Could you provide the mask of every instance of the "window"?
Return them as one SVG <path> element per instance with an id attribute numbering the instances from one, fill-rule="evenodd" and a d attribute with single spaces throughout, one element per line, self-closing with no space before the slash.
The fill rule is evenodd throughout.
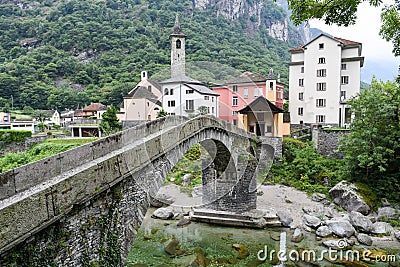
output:
<path id="1" fill-rule="evenodd" d="M 347 64 L 341 64 L 341 70 L 346 70 L 347 68 Z"/>
<path id="2" fill-rule="evenodd" d="M 193 94 L 194 92 L 194 90 L 192 89 L 188 89 L 190 90 L 186 90 L 186 94 Z"/>
<path id="3" fill-rule="evenodd" d="M 326 105 L 326 99 L 316 99 L 316 107 L 325 107 Z"/>
<path id="4" fill-rule="evenodd" d="M 252 126 L 249 126 L 249 132 L 255 133 L 254 132 L 254 125 L 250 125 Z"/>
<path id="5" fill-rule="evenodd" d="M 319 46 L 320 51 L 321 50 L 324 49 L 324 43 L 320 43 Z"/>
<path id="6" fill-rule="evenodd" d="M 300 87 L 304 87 L 304 79 L 299 79 L 299 85 Z"/>
<path id="7" fill-rule="evenodd" d="M 204 96 L 204 100 L 209 100 L 209 96 Z"/>
<path id="8" fill-rule="evenodd" d="M 305 93 L 301 92 L 299 94 L 299 100 L 304 100 L 304 94 Z"/>
<path id="9" fill-rule="evenodd" d="M 303 114 L 303 107 L 299 107 L 298 110 L 298 115 L 302 116 Z"/>
<path id="10" fill-rule="evenodd" d="M 321 82 L 323 83 L 317 83 L 317 91 L 326 91 L 326 82 Z"/>
<path id="11" fill-rule="evenodd" d="M 177 114 L 173 113 L 168 113 L 168 115 L 169 115 L 173 116 Z"/>
<path id="12" fill-rule="evenodd" d="M 212 107 L 212 114 L 216 113 L 215 112 L 215 107 Z"/>
<path id="13" fill-rule="evenodd" d="M 194 111 L 194 100 L 186 100 L 186 106 L 185 110 L 188 111 Z"/>
<path id="14" fill-rule="evenodd" d="M 244 88 L 244 98 L 246 98 L 247 100 L 248 96 L 248 88 Z"/>
<path id="15" fill-rule="evenodd" d="M 267 125 L 266 128 L 266 132 L 268 133 L 272 133 L 272 126 L 271 125 Z"/>
<path id="16" fill-rule="evenodd" d="M 170 89 L 166 88 L 164 90 L 164 95 L 168 95 L 169 94 L 169 90 Z"/>
<path id="17" fill-rule="evenodd" d="M 232 115 L 235 116 L 239 115 L 238 114 L 238 111 L 232 111 Z"/>
<path id="18" fill-rule="evenodd" d="M 174 89 L 170 89 L 169 94 L 169 95 L 173 95 L 174 93 Z"/>
<path id="19" fill-rule="evenodd" d="M 152 85 L 148 86 L 148 91 L 150 91 L 151 93 L 152 89 L 152 86 L 150 86 Z"/>
<path id="20" fill-rule="evenodd" d="M 237 126 L 235 125 L 237 125 L 237 120 L 235 118 L 233 121 L 233 125 Z"/>
<path id="21" fill-rule="evenodd" d="M 272 90 L 274 89 L 274 83 L 272 82 L 270 82 L 269 86 L 271 91 Z"/>
<path id="22" fill-rule="evenodd" d="M 262 88 L 254 88 L 254 98 L 256 98 L 260 96 L 262 91 L 261 92 Z"/>
<path id="23" fill-rule="evenodd" d="M 176 42 L 176 47 L 177 49 L 181 49 L 182 45 L 181 39 L 180 41 L 179 38 Z"/>
<path id="24" fill-rule="evenodd" d="M 238 86 L 237 85 L 233 85 L 233 89 L 232 89 L 234 93 L 237 93 L 238 91 Z"/>
<path id="25" fill-rule="evenodd" d="M 321 64 L 325 64 L 326 62 L 324 57 L 323 57 L 319 58 L 319 59 L 318 63 Z"/>
<path id="26" fill-rule="evenodd" d="M 300 73 L 304 73 L 304 66 L 302 66 L 300 70 Z"/>
<path id="27" fill-rule="evenodd" d="M 318 69 L 317 72 L 317 77 L 326 77 L 326 69 Z"/>
<path id="28" fill-rule="evenodd" d="M 175 100 L 170 100 L 172 101 L 168 101 L 168 107 L 175 107 Z"/>
<path id="29" fill-rule="evenodd" d="M 341 91 L 340 94 L 340 101 L 343 102 L 344 102 L 344 101 L 346 98 L 346 91 Z"/>
<path id="30" fill-rule="evenodd" d="M 214 97 L 212 97 L 212 102 L 214 102 Z"/>
<path id="31" fill-rule="evenodd" d="M 238 106 L 238 97 L 237 96 L 233 96 L 232 101 L 232 106 Z"/>
<path id="32" fill-rule="evenodd" d="M 341 84 L 348 84 L 349 82 L 349 76 L 341 76 Z"/>
<path id="33" fill-rule="evenodd" d="M 319 123 L 324 123 L 325 121 L 325 115 L 317 115 L 316 118 L 316 122 Z"/>

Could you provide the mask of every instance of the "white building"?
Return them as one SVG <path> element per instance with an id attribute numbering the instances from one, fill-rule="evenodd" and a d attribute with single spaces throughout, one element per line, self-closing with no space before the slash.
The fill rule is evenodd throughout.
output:
<path id="1" fill-rule="evenodd" d="M 363 65 L 365 59 L 361 55 L 362 47 L 361 43 L 321 34 L 307 44 L 291 49 L 291 61 L 289 64 L 289 107 L 292 124 L 314 124 L 338 126 L 345 127 L 350 121 L 350 110 L 346 103 L 360 91 L 360 69 Z"/>
<path id="2" fill-rule="evenodd" d="M 141 80 L 128 94 L 124 99 L 120 107 L 120 111 L 117 115 L 120 121 L 140 121 L 153 120 L 157 118 L 158 112 L 162 109 L 162 105 L 161 101 L 162 97 L 161 86 L 156 82 L 148 78 L 148 75 L 146 71 L 141 72 Z"/>
<path id="3" fill-rule="evenodd" d="M 185 75 L 185 49 L 186 37 L 181 28 L 178 16 L 177 15 L 173 32 L 170 36 L 171 48 L 171 78 L 161 82 L 163 95 L 162 98 L 162 105 L 164 110 L 171 115 L 177 115 L 188 116 L 198 114 L 200 113 L 218 116 L 218 94 L 210 89 L 204 84 Z"/>

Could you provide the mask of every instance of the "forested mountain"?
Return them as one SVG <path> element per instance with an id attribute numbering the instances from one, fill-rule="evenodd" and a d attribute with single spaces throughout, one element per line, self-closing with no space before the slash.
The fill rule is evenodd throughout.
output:
<path id="1" fill-rule="evenodd" d="M 304 34 L 294 27 L 288 20 L 285 8 L 279 6 L 272 0 L 89 0 L 73 0 L 67 1 L 57 0 L 0 0 L 0 108 L 29 106 L 36 109 L 55 109 L 76 108 L 90 102 L 118 105 L 125 94 L 140 79 L 140 71 L 147 70 L 151 75 L 169 67 L 170 59 L 169 36 L 172 30 L 176 13 L 180 14 L 181 24 L 187 36 L 187 61 L 207 61 L 218 62 L 243 71 L 251 71 L 267 74 L 270 67 L 274 68 L 275 73 L 280 73 L 283 80 L 287 80 L 288 72 L 287 63 L 289 59 L 288 49 L 304 41 Z M 211 71 L 202 76 L 212 75 Z"/>

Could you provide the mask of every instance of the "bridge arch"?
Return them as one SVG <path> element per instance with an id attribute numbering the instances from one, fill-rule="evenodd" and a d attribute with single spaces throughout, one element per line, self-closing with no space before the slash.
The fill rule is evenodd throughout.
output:
<path id="1" fill-rule="evenodd" d="M 204 170 L 207 176 L 211 172 L 215 172 L 215 177 L 209 176 L 203 179 L 208 198 L 205 204 L 210 204 L 212 208 L 227 210 L 243 210 L 255 208 L 256 202 L 255 188 L 256 184 L 257 162 L 261 154 L 257 152 L 259 145 L 252 135 L 230 124 L 212 117 L 205 116 L 189 120 L 182 117 L 169 117 L 142 125 L 84 146 L 14 170 L 0 175 L 0 263 L 16 260 L 11 255 L 31 253 L 51 258 L 59 265 L 70 266 L 85 266 L 85 263 L 96 262 L 102 265 L 111 260 L 111 266 L 122 266 L 149 204 L 149 196 L 155 195 L 171 169 L 191 146 L 200 142 L 214 156 L 212 163 L 205 166 Z M 71 254 L 71 250 L 80 252 Z"/>

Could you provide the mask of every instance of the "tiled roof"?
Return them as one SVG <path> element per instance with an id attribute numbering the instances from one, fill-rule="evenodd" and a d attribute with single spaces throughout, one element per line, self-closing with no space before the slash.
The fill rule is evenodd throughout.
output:
<path id="1" fill-rule="evenodd" d="M 91 104 L 83 108 L 83 112 L 84 111 L 88 112 L 102 110 L 100 109 L 104 108 L 104 105 L 100 103 L 91 103 Z"/>
<path id="2" fill-rule="evenodd" d="M 137 87 L 136 89 L 131 92 L 128 96 L 129 97 L 136 99 L 146 98 L 147 99 L 157 99 L 157 96 L 155 95 L 146 88 L 144 87 Z"/>
<path id="3" fill-rule="evenodd" d="M 341 42 L 345 45 L 361 45 L 361 43 L 345 39 L 337 37 L 332 37 L 335 39 Z"/>
<path id="4" fill-rule="evenodd" d="M 317 39 L 321 36 L 326 36 L 332 39 L 342 43 L 344 46 L 351 45 L 362 45 L 360 44 L 362 43 L 349 40 L 342 38 L 329 36 L 329 35 L 322 33 L 317 37 L 313 39 L 309 42 L 307 44 L 298 46 L 289 50 L 289 52 L 294 52 L 303 50 L 305 46 L 306 46 L 312 42 Z"/>
<path id="5" fill-rule="evenodd" d="M 164 84 L 168 83 L 183 82 L 191 82 L 200 83 L 200 81 L 198 81 L 183 74 L 182 74 L 170 78 L 159 83 Z"/>
<path id="6" fill-rule="evenodd" d="M 240 77 L 236 77 L 228 80 L 227 79 L 226 84 L 236 84 L 254 82 L 264 82 L 268 79 L 266 77 L 260 74 L 256 73 L 244 72 Z"/>
<path id="7" fill-rule="evenodd" d="M 200 83 L 185 83 L 184 85 L 190 88 L 191 88 L 201 94 L 214 95 L 219 96 L 219 94 L 213 91 L 206 86 Z"/>
<path id="8" fill-rule="evenodd" d="M 263 111 L 267 112 L 270 111 L 275 114 L 276 113 L 284 113 L 284 110 L 278 107 L 271 102 L 269 100 L 262 96 L 259 96 L 259 97 L 242 109 L 238 111 L 239 113 L 244 114 L 248 113 L 249 112 L 259 111 Z M 264 110 L 256 110 L 255 108 L 258 103 L 262 103 L 266 105 L 264 106 L 268 106 L 268 108 Z"/>

